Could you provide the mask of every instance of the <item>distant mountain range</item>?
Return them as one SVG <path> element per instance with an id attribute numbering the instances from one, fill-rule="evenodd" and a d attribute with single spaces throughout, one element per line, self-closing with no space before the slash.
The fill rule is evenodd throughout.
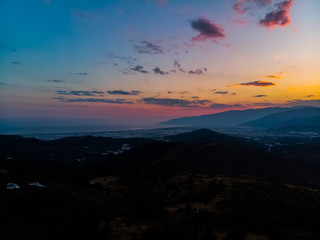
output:
<path id="1" fill-rule="evenodd" d="M 178 118 L 159 123 L 166 125 L 184 125 L 200 127 L 211 127 L 215 128 L 240 126 L 244 127 L 274 129 L 280 128 L 283 130 L 314 130 L 320 129 L 320 108 L 316 107 L 298 107 L 284 108 L 277 107 L 273 108 L 253 109 L 227 111 L 219 113 L 197 116 Z"/>

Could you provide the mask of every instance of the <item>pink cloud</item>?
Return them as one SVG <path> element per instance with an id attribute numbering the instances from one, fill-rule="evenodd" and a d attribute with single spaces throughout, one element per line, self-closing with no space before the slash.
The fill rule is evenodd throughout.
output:
<path id="1" fill-rule="evenodd" d="M 291 8 L 293 4 L 293 0 L 286 0 L 277 4 L 276 5 L 276 10 L 270 12 L 266 14 L 266 16 L 261 20 L 260 21 L 260 25 L 261 25 L 267 28 L 276 28 L 274 27 L 279 26 L 283 27 L 291 24 L 290 13 L 290 8 Z"/>

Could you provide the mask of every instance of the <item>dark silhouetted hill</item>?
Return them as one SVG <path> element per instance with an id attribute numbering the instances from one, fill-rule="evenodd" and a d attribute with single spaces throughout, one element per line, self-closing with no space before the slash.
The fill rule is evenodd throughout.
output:
<path id="1" fill-rule="evenodd" d="M 241 126 L 257 128 L 282 128 L 283 130 L 287 128 L 289 130 L 290 128 L 295 129 L 301 129 L 305 128 L 307 129 L 316 128 L 320 128 L 320 108 L 314 107 L 305 107 L 301 108 L 278 113 L 274 113 L 262 118 L 241 124 Z"/>
<path id="2" fill-rule="evenodd" d="M 270 114 L 275 113 L 286 111 L 292 108 L 285 108 L 276 107 L 272 108 L 253 109 L 241 110 L 234 110 L 213 114 L 204 115 L 198 116 L 186 117 L 168 120 L 159 124 L 174 125 L 188 125 L 192 126 L 213 127 L 226 127 L 235 126 L 245 122 L 258 119 L 266 116 Z"/>

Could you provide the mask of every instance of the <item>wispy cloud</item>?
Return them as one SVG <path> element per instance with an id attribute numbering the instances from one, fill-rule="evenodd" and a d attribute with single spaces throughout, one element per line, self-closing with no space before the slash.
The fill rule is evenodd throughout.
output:
<path id="1" fill-rule="evenodd" d="M 215 41 L 217 39 L 223 38 L 226 36 L 223 29 L 220 26 L 205 18 L 198 18 L 198 19 L 191 21 L 191 28 L 199 32 L 200 33 L 196 36 L 192 38 L 192 41 L 201 41 L 210 39 Z"/>
<path id="2" fill-rule="evenodd" d="M 213 93 L 215 94 L 226 95 L 230 93 L 227 91 L 217 91 Z"/>
<path id="3" fill-rule="evenodd" d="M 142 98 L 140 101 L 146 104 L 150 104 L 157 105 L 173 107 L 178 107 L 191 108 L 200 107 L 211 102 L 208 100 L 198 100 L 198 99 L 191 101 L 183 99 L 167 98 L 159 98 L 150 97 L 146 98 Z"/>
<path id="4" fill-rule="evenodd" d="M 63 90 L 59 90 L 55 92 L 59 95 L 65 95 L 82 96 L 103 96 L 104 94 L 104 92 L 102 91 L 91 91 L 77 90 L 67 91 Z"/>
<path id="5" fill-rule="evenodd" d="M 132 68 L 129 68 L 133 71 L 139 72 L 144 74 L 148 74 L 149 72 L 145 70 L 144 69 L 143 71 L 144 67 L 140 65 L 138 65 Z"/>
<path id="6" fill-rule="evenodd" d="M 43 0 L 43 2 L 49 5 L 52 3 L 51 0 Z"/>
<path id="7" fill-rule="evenodd" d="M 111 91 L 107 91 L 108 94 L 115 95 L 138 95 L 142 92 L 138 91 L 132 91 L 128 92 L 130 91 L 117 90 L 113 90 Z"/>
<path id="8" fill-rule="evenodd" d="M 47 82 L 58 83 L 62 83 L 66 81 L 62 80 L 53 79 L 51 80 L 47 80 Z"/>
<path id="9" fill-rule="evenodd" d="M 11 64 L 20 65 L 22 65 L 22 63 L 18 61 L 12 61 Z"/>
<path id="10" fill-rule="evenodd" d="M 263 87 L 268 87 L 277 85 L 276 83 L 264 81 L 252 81 L 254 82 L 249 82 L 237 84 L 236 84 L 232 87 L 244 86 L 248 86 Z"/>
<path id="11" fill-rule="evenodd" d="M 92 18 L 90 14 L 86 12 L 78 10 L 72 10 L 72 14 L 73 16 L 87 20 L 91 20 Z"/>
<path id="12" fill-rule="evenodd" d="M 210 108 L 213 109 L 226 109 L 235 108 L 239 109 L 246 108 L 246 106 L 239 104 L 228 104 L 218 103 L 214 103 L 210 105 Z"/>
<path id="13" fill-rule="evenodd" d="M 105 103 L 122 104 L 133 104 L 134 102 L 130 100 L 124 99 L 114 99 L 96 98 L 81 98 L 71 99 L 59 97 L 57 97 L 53 99 L 55 99 L 60 101 L 61 102 L 75 102 L 98 103 Z"/>
<path id="14" fill-rule="evenodd" d="M 144 40 L 139 42 L 141 43 L 138 45 L 133 45 L 134 48 L 138 53 L 143 54 L 163 54 L 164 52 L 162 48 L 156 44 L 154 43 L 149 42 L 149 41 Z"/>
<path id="15" fill-rule="evenodd" d="M 8 83 L 0 82 L 0 85 L 6 85 Z"/>
<path id="16" fill-rule="evenodd" d="M 135 64 L 138 60 L 137 58 L 129 56 L 120 56 L 116 55 L 112 52 L 108 52 L 107 54 L 106 52 L 106 57 L 115 64 L 117 64 L 118 61 L 120 61 L 129 65 L 131 65 Z"/>
<path id="17" fill-rule="evenodd" d="M 270 78 L 277 79 L 281 79 L 281 76 L 268 75 L 268 76 L 263 77 L 266 78 Z"/>
<path id="18" fill-rule="evenodd" d="M 254 97 L 259 98 L 268 96 L 266 95 L 255 95 Z"/>
<path id="19" fill-rule="evenodd" d="M 182 66 L 179 61 L 180 60 L 174 59 L 174 61 L 173 66 L 181 72 L 185 72 L 183 68 L 182 67 Z"/>
<path id="20" fill-rule="evenodd" d="M 79 75 L 86 76 L 90 74 L 86 72 L 78 72 L 76 73 L 70 73 L 68 74 L 75 75 Z"/>
<path id="21" fill-rule="evenodd" d="M 239 14 L 245 14 L 243 13 L 250 11 L 258 9 L 256 8 L 261 8 L 271 4 L 272 2 L 272 0 L 236 0 L 236 2 L 233 6 L 233 9 Z"/>

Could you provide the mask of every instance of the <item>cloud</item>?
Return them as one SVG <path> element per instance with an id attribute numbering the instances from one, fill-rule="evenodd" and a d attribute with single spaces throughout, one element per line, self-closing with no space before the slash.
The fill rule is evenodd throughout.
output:
<path id="1" fill-rule="evenodd" d="M 260 25 L 265 27 L 268 28 L 276 28 L 274 27 L 279 26 L 283 27 L 291 24 L 290 13 L 290 8 L 292 7 L 293 1 L 294 0 L 286 0 L 284 1 L 279 3 L 275 5 L 276 7 L 276 9 L 274 11 L 268 12 L 264 18 L 259 21 Z"/>
<path id="2" fill-rule="evenodd" d="M 276 83 L 264 81 L 256 81 L 252 82 L 249 82 L 237 84 L 232 87 L 245 86 L 249 86 L 264 87 L 274 86 L 277 85 Z"/>
<path id="3" fill-rule="evenodd" d="M 162 71 L 159 67 L 155 67 L 153 70 L 153 71 L 155 74 L 166 75 L 170 73 Z"/>
<path id="4" fill-rule="evenodd" d="M 59 83 L 66 82 L 63 80 L 59 80 L 53 79 L 51 80 L 47 80 L 47 82 Z"/>
<path id="5" fill-rule="evenodd" d="M 241 108 L 241 109 L 246 107 L 246 106 L 239 104 L 226 104 L 218 103 L 214 103 L 210 105 L 210 108 L 213 109 L 219 109 L 234 108 Z"/>
<path id="6" fill-rule="evenodd" d="M 296 100 L 287 101 L 287 105 L 288 104 L 292 106 L 313 106 L 320 107 L 320 99 L 309 100 L 295 99 Z"/>
<path id="7" fill-rule="evenodd" d="M 134 49 L 137 50 L 138 53 L 143 54 L 163 54 L 164 52 L 161 47 L 153 43 L 143 40 L 145 41 L 140 41 L 140 45 L 133 45 Z"/>
<path id="8" fill-rule="evenodd" d="M 313 97 L 315 96 L 313 95 L 307 95 L 308 98 Z"/>
<path id="9" fill-rule="evenodd" d="M 207 68 L 202 68 L 204 69 L 200 69 L 192 70 L 188 71 L 189 74 L 200 75 L 207 71 Z"/>
<path id="10" fill-rule="evenodd" d="M 228 17 L 228 20 L 231 22 L 235 23 L 239 25 L 243 25 L 249 22 L 247 22 L 247 21 L 235 19 L 231 17 Z"/>
<path id="11" fill-rule="evenodd" d="M 20 65 L 22 65 L 22 63 L 18 61 L 12 61 L 11 64 Z"/>
<path id="12" fill-rule="evenodd" d="M 214 94 L 218 94 L 225 95 L 229 93 L 228 91 L 217 91 L 215 92 L 214 93 Z"/>
<path id="13" fill-rule="evenodd" d="M 77 73 L 70 73 L 70 74 L 75 75 L 79 75 L 86 76 L 90 74 L 86 72 L 79 72 Z"/>
<path id="14" fill-rule="evenodd" d="M 197 100 L 191 101 L 183 99 L 164 98 L 159 98 L 149 97 L 147 98 L 142 98 L 140 101 L 146 104 L 150 104 L 157 105 L 173 107 L 186 107 L 190 108 L 199 107 L 206 104 L 211 102 L 208 100 Z"/>
<path id="15" fill-rule="evenodd" d="M 198 18 L 198 19 L 191 21 L 191 26 L 193 30 L 199 31 L 199 34 L 191 39 L 193 40 L 191 41 L 201 41 L 209 39 L 214 40 L 225 37 L 224 30 L 218 25 L 205 18 Z"/>
<path id="16" fill-rule="evenodd" d="M 132 65 L 138 61 L 138 59 L 130 56 L 118 56 L 113 53 L 114 52 L 109 52 L 107 53 L 106 54 L 107 58 L 112 61 L 115 62 L 117 60 L 121 61 L 129 65 Z"/>
<path id="17" fill-rule="evenodd" d="M 103 96 L 104 94 L 104 92 L 102 91 L 90 91 L 76 90 L 68 91 L 62 90 L 58 90 L 56 93 L 60 95 L 65 95 L 82 96 Z"/>
<path id="18" fill-rule="evenodd" d="M 173 66 L 177 69 L 182 72 L 185 72 L 183 68 L 182 67 L 182 66 L 178 60 L 176 59 L 174 59 L 174 61 Z"/>
<path id="19" fill-rule="evenodd" d="M 43 0 L 43 2 L 49 5 L 51 4 L 51 0 Z"/>
<path id="20" fill-rule="evenodd" d="M 266 95 L 255 95 L 254 97 L 259 98 L 268 96 Z"/>
<path id="21" fill-rule="evenodd" d="M 72 13 L 73 16 L 87 20 L 91 20 L 92 18 L 90 14 L 89 13 L 77 10 L 73 10 Z"/>
<path id="22" fill-rule="evenodd" d="M 277 79 L 281 79 L 281 77 L 279 76 L 270 75 L 263 77 L 266 78 L 270 78 Z"/>
<path id="23" fill-rule="evenodd" d="M 143 70 L 144 67 L 140 65 L 135 66 L 134 68 L 130 68 L 131 70 L 139 72 L 144 74 L 148 74 L 149 72 L 145 70 Z"/>
<path id="24" fill-rule="evenodd" d="M 234 11 L 235 11 L 239 14 L 243 14 L 246 12 L 256 8 L 261 8 L 266 6 L 272 3 L 272 0 L 237 0 L 235 4 L 233 6 Z"/>
<path id="25" fill-rule="evenodd" d="M 60 102 L 88 102 L 99 103 L 106 103 L 123 104 L 133 104 L 134 102 L 130 100 L 122 99 L 109 99 L 91 98 L 85 98 L 69 99 L 58 97 L 53 99 L 60 100 Z"/>
<path id="26" fill-rule="evenodd" d="M 138 91 L 131 91 L 131 92 L 120 90 L 115 90 L 111 91 L 107 91 L 108 94 L 115 95 L 138 95 L 142 92 Z"/>
<path id="27" fill-rule="evenodd" d="M 0 82 L 0 85 L 6 85 L 8 83 Z"/>

